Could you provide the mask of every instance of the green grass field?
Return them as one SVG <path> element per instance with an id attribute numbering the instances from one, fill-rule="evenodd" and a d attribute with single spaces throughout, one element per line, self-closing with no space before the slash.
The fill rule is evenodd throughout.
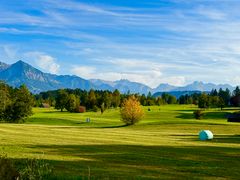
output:
<path id="1" fill-rule="evenodd" d="M 228 123 L 225 117 L 225 112 L 232 112 L 233 110 L 226 110 L 212 109 L 207 111 L 203 120 L 194 120 L 192 113 L 196 106 L 165 105 L 167 106 L 151 107 L 150 113 L 145 106 L 145 117 L 139 124 L 132 126 L 124 126 L 120 119 L 119 110 L 111 109 L 107 111 L 102 115 L 100 113 L 89 112 L 81 114 L 73 114 L 66 112 L 60 112 L 53 109 L 34 109 L 34 115 L 29 118 L 24 124 L 0 124 L 0 151 L 6 153 L 11 159 L 38 158 L 42 158 L 47 160 L 54 168 L 54 173 L 63 179 L 86 179 L 90 177 L 94 179 L 164 179 L 168 178 L 175 179 L 238 179 L 240 176 L 240 124 L 236 123 Z M 199 141 L 198 136 L 199 130 L 208 129 L 214 133 L 214 139 L 211 141 Z M 91 123 L 86 123 L 85 121 L 87 117 L 91 117 Z"/>

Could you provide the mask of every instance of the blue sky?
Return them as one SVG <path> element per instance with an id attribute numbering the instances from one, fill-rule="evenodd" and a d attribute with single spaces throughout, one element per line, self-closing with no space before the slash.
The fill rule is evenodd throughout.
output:
<path id="1" fill-rule="evenodd" d="M 228 83 L 234 85 L 240 85 L 240 1 L 235 0 L 128 0 L 25 0 L 1 0 L 0 5 L 0 61 L 11 64 L 21 59 L 40 69 L 45 72 L 77 75 L 87 79 L 96 79 L 113 80 L 126 79 L 147 84 L 154 88 L 161 83 L 167 83 L 180 86 L 196 81 L 219 83 Z"/>

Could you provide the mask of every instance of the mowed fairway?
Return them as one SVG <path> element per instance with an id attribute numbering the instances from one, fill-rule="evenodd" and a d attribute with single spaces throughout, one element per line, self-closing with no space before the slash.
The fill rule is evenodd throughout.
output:
<path id="1" fill-rule="evenodd" d="M 119 110 L 112 109 L 108 110 L 102 115 L 99 113 L 89 112 L 82 114 L 73 114 L 66 112 L 60 112 L 53 109 L 34 109 L 34 115 L 27 120 L 25 124 L 0 124 L 0 150 L 8 155 L 8 157 L 15 159 L 30 158 L 42 158 L 47 160 L 54 168 L 56 176 L 63 179 L 80 179 L 84 178 L 99 179 L 164 179 L 168 178 L 177 179 L 238 179 L 240 176 L 240 124 L 236 123 L 228 123 L 224 116 L 226 112 L 231 112 L 234 110 L 227 110 L 221 111 L 218 109 L 207 110 L 204 120 L 197 120 L 193 119 L 192 111 L 197 108 L 191 105 L 187 106 L 175 105 L 165 105 L 167 106 L 151 107 L 150 113 L 145 106 L 145 117 L 139 124 L 127 127 L 120 121 Z M 198 136 L 199 130 L 208 129 L 214 133 L 214 140 L 210 141 L 199 141 Z M 91 117 L 91 123 L 86 123 L 85 121 L 87 117 Z"/>

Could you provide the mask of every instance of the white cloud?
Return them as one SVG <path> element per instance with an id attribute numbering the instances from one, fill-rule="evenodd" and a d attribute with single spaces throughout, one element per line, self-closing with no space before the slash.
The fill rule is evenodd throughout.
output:
<path id="1" fill-rule="evenodd" d="M 146 71 L 141 73 L 141 72 L 128 73 L 114 72 L 101 72 L 97 71 L 97 69 L 93 67 L 89 67 L 83 66 L 85 67 L 76 67 L 72 69 L 72 73 L 86 79 L 102 79 L 108 81 L 113 81 L 123 79 L 127 79 L 133 82 L 137 82 L 145 84 L 153 88 L 157 86 L 161 83 L 168 83 L 172 85 L 179 86 L 185 85 L 186 82 L 184 77 L 182 76 L 163 77 L 161 76 L 162 74 L 156 71 Z"/>
<path id="2" fill-rule="evenodd" d="M 4 45 L 2 46 L 3 50 L 4 53 L 7 58 L 12 59 L 16 58 L 16 56 L 18 49 L 16 46 L 8 45 Z"/>
<path id="3" fill-rule="evenodd" d="M 60 65 L 56 62 L 55 58 L 42 52 L 27 52 L 29 53 L 25 53 L 25 57 L 28 58 L 29 58 L 33 59 L 36 65 L 43 70 L 50 73 L 56 74 L 58 73 L 60 69 Z"/>
<path id="4" fill-rule="evenodd" d="M 74 74 L 79 76 L 83 78 L 90 79 L 95 78 L 96 76 L 96 69 L 95 67 L 85 66 L 73 66 L 71 72 Z"/>
<path id="5" fill-rule="evenodd" d="M 160 70 L 160 65 L 156 63 L 144 61 L 127 61 L 126 59 L 122 60 L 118 59 L 117 61 L 110 61 L 106 62 L 111 64 L 109 65 L 112 66 L 112 70 L 108 71 L 103 68 L 97 68 L 94 66 L 82 66 L 76 65 L 72 67 L 72 73 L 86 79 L 101 79 L 109 81 L 114 81 L 122 79 L 127 79 L 133 82 L 137 82 L 145 84 L 153 88 L 157 86 L 161 83 L 167 83 L 178 86 L 181 86 L 185 84 L 185 78 L 182 76 L 163 76 L 163 74 Z M 155 66 L 151 65 L 155 63 Z M 133 68 L 136 67 L 135 69 Z"/>
<path id="6" fill-rule="evenodd" d="M 172 76 L 168 77 L 165 77 L 161 79 L 161 83 L 166 83 L 176 86 L 182 86 L 186 85 L 186 78 L 183 76 Z"/>
<path id="7" fill-rule="evenodd" d="M 240 56 L 239 30 L 240 22 L 238 16 L 238 11 L 239 2 L 233 3 L 228 0 L 210 2 L 198 0 L 194 4 L 187 0 L 173 1 L 182 5 L 171 8 L 167 6 L 134 7 L 136 8 L 113 6 L 107 3 L 82 3 L 74 0 L 64 1 L 43 0 L 37 3 L 29 1 L 16 7 L 2 8 L 0 20 L 0 33 L 3 37 L 2 42 L 8 41 L 9 37 L 4 34 L 14 34 L 12 43 L 18 44 L 20 50 L 16 53 L 14 47 L 6 46 L 0 49 L 0 58 L 10 62 L 10 59 L 23 59 L 22 53 L 38 49 L 50 48 L 45 44 L 59 43 L 52 51 L 56 52 L 67 61 L 64 73 L 69 74 L 71 64 L 77 64 L 71 72 L 85 78 L 99 78 L 107 80 L 128 79 L 132 81 L 141 82 L 154 87 L 162 82 L 180 86 L 186 82 L 197 80 L 221 82 L 239 83 L 239 78 L 234 75 L 239 74 Z M 33 59 L 31 63 L 48 72 L 57 73 L 60 67 L 55 58 L 45 53 L 35 52 L 28 54 L 29 61 Z M 28 13 L 30 9 L 37 10 L 37 14 Z M 99 57 L 103 58 L 95 64 L 95 60 Z M 26 42 L 25 37 L 32 40 Z"/>
<path id="8" fill-rule="evenodd" d="M 240 85 L 240 76 L 236 76 L 232 78 L 231 81 L 233 85 Z"/>
<path id="9" fill-rule="evenodd" d="M 201 15 L 213 20 L 223 20 L 227 17 L 226 13 L 224 13 L 218 10 L 214 9 L 210 9 L 206 7 L 202 6 L 195 10 L 195 11 L 197 14 Z"/>

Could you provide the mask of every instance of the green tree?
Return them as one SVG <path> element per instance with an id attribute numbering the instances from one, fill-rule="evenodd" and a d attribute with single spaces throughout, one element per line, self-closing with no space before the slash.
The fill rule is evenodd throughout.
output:
<path id="1" fill-rule="evenodd" d="M 223 98 L 219 97 L 218 107 L 222 108 L 220 109 L 222 110 L 225 106 L 226 105 Z"/>
<path id="2" fill-rule="evenodd" d="M 20 87 L 20 88 L 15 90 L 13 94 L 12 95 L 12 100 L 11 104 L 7 106 L 5 116 L 6 121 L 11 122 L 19 122 L 20 120 L 24 120 L 24 119 L 32 114 L 32 107 L 34 103 L 34 99 L 25 85 L 21 86 Z"/>
<path id="3" fill-rule="evenodd" d="M 175 96 L 169 95 L 167 102 L 169 104 L 176 104 L 177 102 L 177 100 Z"/>
<path id="4" fill-rule="evenodd" d="M 160 106 L 161 105 L 165 104 L 164 103 L 163 99 L 161 97 L 157 97 L 156 100 L 156 105 Z"/>
<path id="5" fill-rule="evenodd" d="M 238 85 L 235 90 L 233 92 L 233 96 L 240 96 L 240 89 Z"/>
<path id="6" fill-rule="evenodd" d="M 104 112 L 106 108 L 105 107 L 105 103 L 103 102 L 100 107 L 101 113 L 102 115 L 103 113 Z"/>
<path id="7" fill-rule="evenodd" d="M 88 103 L 88 107 L 91 109 L 93 109 L 96 105 L 97 101 L 95 93 L 93 89 L 92 88 L 89 92 L 88 98 L 88 102 L 86 103 Z"/>
<path id="8" fill-rule="evenodd" d="M 2 82 L 0 82 L 0 121 L 3 120 L 4 120 L 4 116 L 6 109 L 11 103 L 10 97 L 9 88 L 7 85 Z"/>
<path id="9" fill-rule="evenodd" d="M 65 108 L 67 109 L 67 111 L 71 112 L 75 112 L 78 107 L 80 106 L 80 102 L 79 98 L 75 95 L 73 94 L 72 94 L 68 95 L 68 96 Z"/>
<path id="10" fill-rule="evenodd" d="M 204 93 L 200 95 L 198 102 L 198 107 L 201 108 L 208 108 L 209 106 L 209 98 L 207 94 L 205 93 Z"/>
<path id="11" fill-rule="evenodd" d="M 117 108 L 118 107 L 120 106 L 120 93 L 117 89 L 113 92 L 112 97 L 112 103 L 113 107 Z"/>
<path id="12" fill-rule="evenodd" d="M 214 108 L 219 107 L 219 103 L 220 101 L 219 96 L 210 96 L 208 97 L 209 99 L 209 106 L 214 107 Z"/>
<path id="13" fill-rule="evenodd" d="M 78 95 L 80 95 L 80 99 L 81 105 L 87 106 L 88 98 L 88 93 L 85 89 L 81 94 Z"/>
<path id="14" fill-rule="evenodd" d="M 193 113 L 193 114 L 196 120 L 197 119 L 202 119 L 204 114 L 202 110 L 195 110 Z"/>
<path id="15" fill-rule="evenodd" d="M 60 109 L 61 111 L 61 113 L 66 106 L 68 99 L 68 93 L 66 92 L 67 91 L 62 89 L 58 91 L 57 94 L 55 106 L 56 109 Z"/>
<path id="16" fill-rule="evenodd" d="M 145 94 L 142 94 L 140 98 L 140 101 L 141 105 L 146 106 L 147 104 L 147 102 Z"/>
<path id="17" fill-rule="evenodd" d="M 224 106 L 228 106 L 230 101 L 231 96 L 230 91 L 228 88 L 224 91 L 224 89 L 223 91 L 221 87 L 219 90 L 218 96 L 219 94 L 220 99 L 221 97 L 224 102 Z"/>
<path id="18" fill-rule="evenodd" d="M 210 96 L 218 96 L 218 93 L 216 89 L 212 89 L 211 93 L 210 91 Z"/>
<path id="19" fill-rule="evenodd" d="M 161 96 L 164 103 L 165 101 L 165 104 L 168 103 L 169 94 L 165 93 L 164 92 Z"/>
<path id="20" fill-rule="evenodd" d="M 103 101 L 105 108 L 109 108 L 111 106 L 112 100 L 112 95 L 106 91 L 104 91 L 103 96 Z"/>

